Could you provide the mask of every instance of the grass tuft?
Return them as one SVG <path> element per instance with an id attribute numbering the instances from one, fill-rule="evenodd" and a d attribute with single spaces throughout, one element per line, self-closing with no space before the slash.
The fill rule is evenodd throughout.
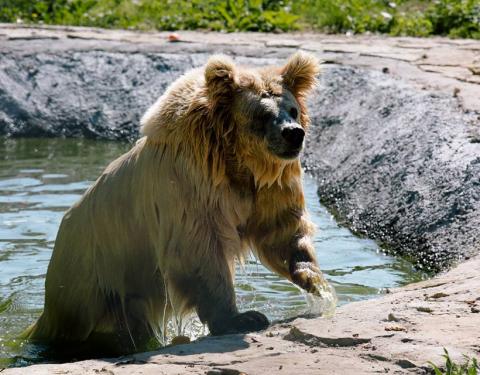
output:
<path id="1" fill-rule="evenodd" d="M 463 364 L 457 364 L 453 362 L 447 350 L 448 349 L 443 348 L 445 353 L 443 356 L 445 359 L 445 372 L 433 363 L 429 361 L 429 364 L 433 370 L 435 375 L 478 375 L 478 370 L 480 370 L 478 362 L 476 358 L 470 358 L 464 355 L 465 361 Z"/>

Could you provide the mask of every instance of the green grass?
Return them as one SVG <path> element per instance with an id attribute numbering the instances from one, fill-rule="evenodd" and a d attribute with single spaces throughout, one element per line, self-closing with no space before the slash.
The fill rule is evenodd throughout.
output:
<path id="1" fill-rule="evenodd" d="M 461 364 L 457 364 L 453 362 L 449 355 L 448 351 L 444 348 L 445 353 L 443 356 L 445 359 L 445 372 L 437 366 L 431 362 L 428 362 L 433 369 L 435 375 L 477 375 L 480 369 L 477 359 L 473 358 L 469 358 L 465 355 L 465 362 Z"/>
<path id="2" fill-rule="evenodd" d="M 0 0 L 0 22 L 16 22 L 92 26 L 108 28 L 125 28 L 147 30 L 203 29 L 218 31 L 275 31 L 314 30 L 331 33 L 360 33 L 371 32 L 395 35 L 424 36 L 437 35 L 466 38 L 480 38 L 480 0 L 474 0 L 265 0 Z"/>
<path id="3" fill-rule="evenodd" d="M 264 0 L 229 0 L 223 1 L 211 0 L 64 0 L 0 0 L 0 22 L 15 22 L 19 21 L 50 24 L 94 26 L 109 28 L 126 28 L 146 30 L 153 30 L 205 29 L 219 31 L 283 31 L 296 30 L 297 16 L 289 11 L 290 1 Z"/>
<path id="4" fill-rule="evenodd" d="M 387 33 L 393 35 L 421 36 L 440 35 L 455 37 L 463 37 L 480 38 L 480 2 L 476 0 L 439 0 L 435 1 L 409 0 L 386 1 L 376 0 L 306 0 L 294 3 L 298 13 L 305 19 L 307 23 L 317 29 L 336 33 L 350 31 L 354 33 L 374 32 Z"/>

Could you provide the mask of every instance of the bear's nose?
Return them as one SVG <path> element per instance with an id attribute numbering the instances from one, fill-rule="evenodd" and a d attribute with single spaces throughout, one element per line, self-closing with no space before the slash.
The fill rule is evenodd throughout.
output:
<path id="1" fill-rule="evenodd" d="M 284 139 L 292 146 L 296 147 L 300 147 L 303 141 L 305 135 L 305 131 L 301 127 L 297 126 L 290 126 L 282 129 L 281 134 Z"/>

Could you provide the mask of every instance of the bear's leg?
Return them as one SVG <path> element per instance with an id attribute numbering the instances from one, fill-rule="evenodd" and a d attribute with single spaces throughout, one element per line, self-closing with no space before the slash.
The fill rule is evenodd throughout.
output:
<path id="1" fill-rule="evenodd" d="M 132 269 L 132 273 L 128 275 L 128 290 L 121 296 L 117 293 L 112 291 L 104 297 L 106 304 L 103 314 L 89 340 L 93 342 L 97 341 L 103 345 L 109 346 L 119 354 L 138 351 L 152 350 L 161 346 L 166 326 L 165 322 L 172 310 L 166 297 L 164 277 L 158 269 L 154 272 L 146 272 L 142 275 L 140 269 Z"/>
<path id="2" fill-rule="evenodd" d="M 239 313 L 236 306 L 233 279 L 231 273 L 232 267 L 224 260 L 215 259 L 208 262 L 201 268 L 197 268 L 189 272 L 184 269 L 182 273 L 175 273 L 176 277 L 171 279 L 177 292 L 188 301 L 188 305 L 196 309 L 198 315 L 201 321 L 207 324 L 212 335 L 217 335 L 235 333 L 244 333 L 262 330 L 267 328 L 269 324 L 268 319 L 261 313 L 254 311 L 250 311 Z"/>
<path id="3" fill-rule="evenodd" d="M 68 287 L 56 288 L 47 285 L 45 307 L 43 312 L 30 335 L 30 339 L 41 342 L 64 343 L 84 341 L 91 333 L 103 309 L 103 302 L 98 297 L 94 290 L 89 288 L 84 288 L 78 295 L 82 297 L 76 298 L 77 294 L 69 289 Z"/>
<path id="4" fill-rule="evenodd" d="M 107 305 L 102 317 L 98 321 L 97 325 L 86 341 L 91 345 L 101 348 L 102 351 L 112 355 L 119 355 L 144 350 L 153 349 L 159 347 L 160 343 L 156 340 L 156 333 L 151 325 L 151 319 L 148 315 L 148 302 L 142 296 L 128 295 L 121 299 L 116 293 L 111 293 L 106 297 Z"/>

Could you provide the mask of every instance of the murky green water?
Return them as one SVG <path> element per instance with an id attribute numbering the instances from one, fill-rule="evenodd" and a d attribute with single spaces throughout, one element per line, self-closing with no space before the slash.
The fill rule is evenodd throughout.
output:
<path id="1" fill-rule="evenodd" d="M 0 138 L 0 368 L 10 365 L 22 365 L 40 360 L 38 352 L 14 338 L 39 316 L 43 303 L 44 279 L 59 223 L 65 210 L 76 201 L 110 161 L 129 149 L 129 144 L 83 140 L 43 139 L 20 139 L 16 140 Z M 327 278 L 335 287 L 340 304 L 374 297 L 386 289 L 419 280 L 423 276 L 414 271 L 409 263 L 383 254 L 373 241 L 353 236 L 347 229 L 339 227 L 325 208 L 319 204 L 314 181 L 306 177 L 305 187 L 309 210 L 312 218 L 319 228 L 315 244 L 321 267 Z M 241 309 L 257 309 L 265 313 L 272 320 L 287 318 L 310 311 L 305 296 L 300 290 L 285 280 L 276 276 L 251 259 L 237 274 L 237 295 Z"/>

